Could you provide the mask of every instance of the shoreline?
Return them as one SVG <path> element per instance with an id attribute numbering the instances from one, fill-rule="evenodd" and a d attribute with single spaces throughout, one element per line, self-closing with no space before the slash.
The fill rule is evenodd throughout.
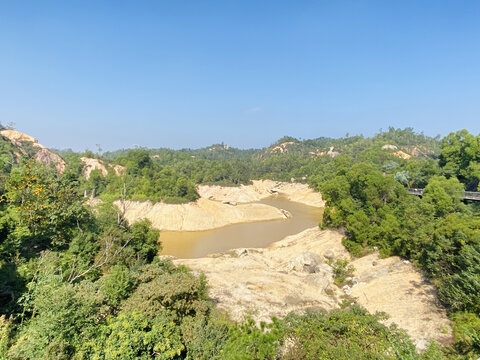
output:
<path id="1" fill-rule="evenodd" d="M 196 201 L 184 204 L 177 204 L 153 203 L 149 201 L 126 201 L 125 219 L 130 223 L 146 218 L 152 222 L 152 226 L 158 230 L 172 232 L 192 232 L 213 230 L 236 224 L 280 220 L 289 218 L 282 209 L 259 202 L 273 196 L 283 196 L 290 201 L 317 208 L 322 208 L 324 204 L 321 194 L 315 191 L 305 184 L 295 183 L 283 183 L 270 180 L 254 180 L 251 185 L 243 185 L 236 187 L 229 187 L 202 185 L 198 186 L 200 198 Z M 121 206 L 120 200 L 113 202 L 117 207 Z"/>
<path id="2" fill-rule="evenodd" d="M 396 256 L 381 258 L 377 252 L 360 258 L 352 259 L 342 243 L 343 233 L 330 229 L 322 230 L 314 226 L 294 235 L 288 236 L 265 247 L 245 248 L 234 248 L 227 251 L 215 253 L 202 257 L 189 259 L 170 257 L 175 265 L 185 265 L 197 274 L 204 273 L 209 285 L 209 295 L 217 304 L 218 308 L 226 313 L 235 321 L 242 321 L 252 315 L 256 322 L 264 321 L 269 322 L 272 316 L 283 317 L 290 312 L 302 313 L 310 309 L 322 309 L 328 311 L 339 307 L 344 299 L 349 299 L 371 312 L 386 312 L 390 317 L 383 322 L 387 325 L 395 323 L 409 334 L 418 349 L 424 349 L 430 340 L 434 339 L 443 344 L 451 342 L 452 332 L 449 319 L 444 308 L 439 305 L 433 285 L 426 281 L 422 273 L 410 263 Z M 353 297 L 347 298 L 345 290 L 335 285 L 332 267 L 328 264 L 328 260 L 347 259 L 355 269 L 349 289 Z"/>

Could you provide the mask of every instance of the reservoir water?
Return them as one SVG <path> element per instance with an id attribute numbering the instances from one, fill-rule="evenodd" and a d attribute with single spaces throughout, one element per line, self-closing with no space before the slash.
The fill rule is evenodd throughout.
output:
<path id="1" fill-rule="evenodd" d="M 312 207 L 299 203 L 290 201 L 283 197 L 276 197 L 263 200 L 259 202 L 265 204 L 289 211 L 293 217 L 289 219 L 236 224 L 216 229 L 205 231 L 182 232 L 162 231 L 160 235 L 160 239 L 163 247 L 161 254 L 166 255 L 172 255 L 179 258 L 193 258 L 202 257 L 208 254 L 223 252 L 235 248 L 265 247 L 274 242 L 282 239 L 287 236 L 295 234 L 311 227 L 317 226 L 321 220 L 323 208 Z"/>

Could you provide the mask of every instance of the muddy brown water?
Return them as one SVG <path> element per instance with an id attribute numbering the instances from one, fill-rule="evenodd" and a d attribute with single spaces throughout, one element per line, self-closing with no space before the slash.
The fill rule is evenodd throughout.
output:
<path id="1" fill-rule="evenodd" d="M 258 203 L 270 205 L 278 208 L 287 210 L 292 214 L 292 218 L 285 220 L 263 221 L 230 225 L 222 228 L 205 231 L 177 232 L 169 231 L 161 231 L 160 238 L 163 248 L 161 252 L 162 255 L 172 255 L 179 258 L 195 258 L 202 257 L 208 254 L 223 252 L 235 248 L 266 247 L 270 244 L 280 240 L 287 236 L 298 233 L 308 228 L 318 225 L 322 216 L 323 208 L 312 207 L 299 203 L 290 201 L 282 197 L 276 197 L 263 200 Z"/>

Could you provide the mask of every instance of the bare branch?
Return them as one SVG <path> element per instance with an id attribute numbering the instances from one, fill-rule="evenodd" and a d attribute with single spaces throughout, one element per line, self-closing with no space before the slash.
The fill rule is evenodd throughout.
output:
<path id="1" fill-rule="evenodd" d="M 94 270 L 98 269 L 105 265 L 115 258 L 129 243 L 133 239 L 130 238 L 118 249 L 113 252 L 113 254 L 110 254 L 110 250 L 114 243 L 114 239 L 111 233 L 109 236 L 110 240 L 109 242 L 108 238 L 105 243 L 105 249 L 100 257 L 97 262 L 92 265 L 86 270 L 72 277 L 69 281 L 69 283 L 72 283 L 79 278 L 84 276 L 90 272 Z"/>

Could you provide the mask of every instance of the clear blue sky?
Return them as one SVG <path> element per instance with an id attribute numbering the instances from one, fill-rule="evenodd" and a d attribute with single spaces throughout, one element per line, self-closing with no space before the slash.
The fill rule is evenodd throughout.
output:
<path id="1" fill-rule="evenodd" d="M 17 129 L 36 137 L 46 146 L 82 150 L 100 144 L 104 150 L 138 145 L 150 147 L 198 147 L 221 141 L 241 148 L 266 146 L 284 135 L 306 138 L 352 134 L 372 135 L 381 128 L 410 126 L 429 135 L 444 134 L 464 127 L 476 134 L 480 132 L 480 1 L 407 1 L 279 1 L 192 1 L 19 1 L 0 0 L 0 119 L 2 123 L 14 122 Z"/>

